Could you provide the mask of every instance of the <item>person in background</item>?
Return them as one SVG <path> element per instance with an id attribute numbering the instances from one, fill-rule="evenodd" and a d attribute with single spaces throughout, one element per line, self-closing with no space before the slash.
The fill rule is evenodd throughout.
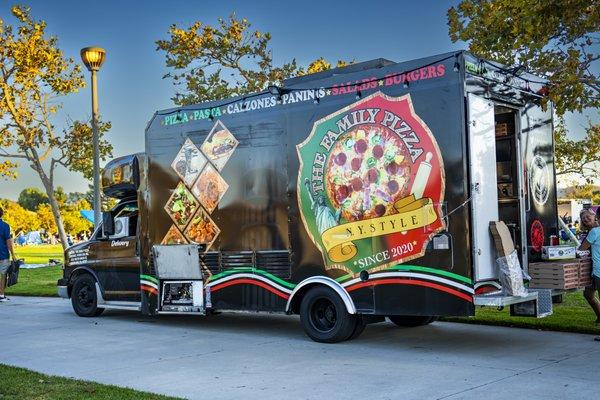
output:
<path id="1" fill-rule="evenodd" d="M 595 214 L 589 210 L 583 210 L 581 213 L 581 217 L 582 227 L 588 230 L 588 233 L 586 237 L 582 242 L 578 250 L 590 250 L 592 259 L 592 284 L 584 289 L 584 297 L 596 314 L 596 325 L 600 326 L 600 301 L 596 294 L 598 292 L 600 296 L 600 228 Z"/>
<path id="2" fill-rule="evenodd" d="M 3 211 L 0 207 L 0 302 L 8 301 L 9 300 L 5 295 L 5 291 L 7 280 L 7 272 L 12 260 L 16 260 L 14 252 L 10 227 L 7 223 L 3 221 Z"/>

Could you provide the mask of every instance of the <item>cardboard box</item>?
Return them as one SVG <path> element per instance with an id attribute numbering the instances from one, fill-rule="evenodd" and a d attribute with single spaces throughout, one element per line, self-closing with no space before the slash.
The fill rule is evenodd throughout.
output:
<path id="1" fill-rule="evenodd" d="M 576 248 L 573 246 L 542 246 L 542 259 L 547 260 L 576 259 Z"/>
<path id="2" fill-rule="evenodd" d="M 503 221 L 490 221 L 490 229 L 497 253 L 498 257 L 505 257 L 510 254 L 515 250 L 513 241 L 509 229 Z"/>
<path id="3" fill-rule="evenodd" d="M 506 123 L 495 124 L 495 135 L 498 136 L 507 136 L 508 134 L 508 124 Z"/>
<path id="4" fill-rule="evenodd" d="M 590 259 L 572 259 L 565 261 L 543 262 L 533 263 L 529 264 L 528 272 L 532 279 L 530 283 L 530 288 L 565 289 L 573 289 L 585 287 L 591 285 L 591 263 Z"/>

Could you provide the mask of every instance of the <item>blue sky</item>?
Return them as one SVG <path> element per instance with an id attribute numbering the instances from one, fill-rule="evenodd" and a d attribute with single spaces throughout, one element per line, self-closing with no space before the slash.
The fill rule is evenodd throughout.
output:
<path id="1" fill-rule="evenodd" d="M 143 150 L 144 128 L 155 110 L 171 107 L 174 88 L 171 81 L 162 79 L 167 70 L 164 64 L 164 53 L 156 51 L 155 40 L 166 38 L 171 23 L 186 26 L 197 20 L 216 25 L 218 17 L 226 17 L 232 12 L 251 21 L 252 28 L 270 32 L 273 37 L 271 44 L 275 63 L 279 64 L 295 58 L 302 66 L 321 56 L 333 61 L 338 59 L 362 61 L 380 57 L 401 61 L 463 48 L 463 44 L 453 44 L 448 37 L 446 21 L 446 10 L 457 1 L 422 0 L 418 2 L 398 1 L 304 1 L 296 2 L 274 1 L 114 1 L 30 1 L 21 4 L 30 5 L 35 19 L 46 19 L 48 33 L 58 36 L 59 46 L 66 55 L 80 62 L 79 49 L 93 44 L 107 49 L 107 59 L 99 74 L 99 89 L 100 109 L 103 119 L 112 121 L 112 129 L 108 136 L 114 147 L 114 155 L 119 156 Z M 90 92 L 88 87 L 78 93 L 63 99 L 63 111 L 54 123 L 61 128 L 67 115 L 75 120 L 89 118 L 91 111 Z M 22 188 L 33 186 L 41 187 L 38 176 L 27 166 L 21 166 L 17 182 L 0 182 L 0 197 L 16 199 Z M 85 191 L 88 183 L 82 176 L 61 170 L 57 175 L 56 184 L 64 187 L 66 191 Z M 0 18 L 11 24 L 15 22 L 10 13 L 11 1 L 1 1 L 0 6 Z M 570 118 L 570 127 L 575 128 L 585 124 L 585 117 Z"/>

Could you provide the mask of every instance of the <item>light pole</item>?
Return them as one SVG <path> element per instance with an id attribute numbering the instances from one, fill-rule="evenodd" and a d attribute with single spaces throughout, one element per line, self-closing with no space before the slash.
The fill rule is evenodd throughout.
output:
<path id="1" fill-rule="evenodd" d="M 94 225 L 97 227 L 101 221 L 100 181 L 99 160 L 99 143 L 98 120 L 97 80 L 96 73 L 104 62 L 106 53 L 105 50 L 99 47 L 87 47 L 82 49 L 80 53 L 84 64 L 91 73 L 92 101 L 92 120 L 93 142 L 93 174 L 94 196 L 93 204 L 94 212 Z"/>

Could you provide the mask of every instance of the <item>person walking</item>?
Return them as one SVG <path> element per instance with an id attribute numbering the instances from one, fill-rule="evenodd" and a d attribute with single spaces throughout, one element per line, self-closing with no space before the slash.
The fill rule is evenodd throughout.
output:
<path id="1" fill-rule="evenodd" d="M 0 302 L 8 301 L 9 300 L 5 295 L 5 291 L 7 280 L 7 272 L 12 260 L 16 260 L 14 252 L 10 227 L 7 223 L 3 221 L 3 209 L 0 207 Z"/>
<path id="2" fill-rule="evenodd" d="M 600 301 L 596 296 L 596 292 L 600 293 L 600 228 L 595 214 L 590 210 L 583 210 L 581 213 L 581 217 L 582 227 L 584 227 L 588 230 L 588 234 L 580 246 L 578 250 L 590 250 L 592 259 L 592 284 L 584 289 L 584 296 L 588 303 L 594 311 L 597 317 L 596 324 L 600 327 Z"/>

